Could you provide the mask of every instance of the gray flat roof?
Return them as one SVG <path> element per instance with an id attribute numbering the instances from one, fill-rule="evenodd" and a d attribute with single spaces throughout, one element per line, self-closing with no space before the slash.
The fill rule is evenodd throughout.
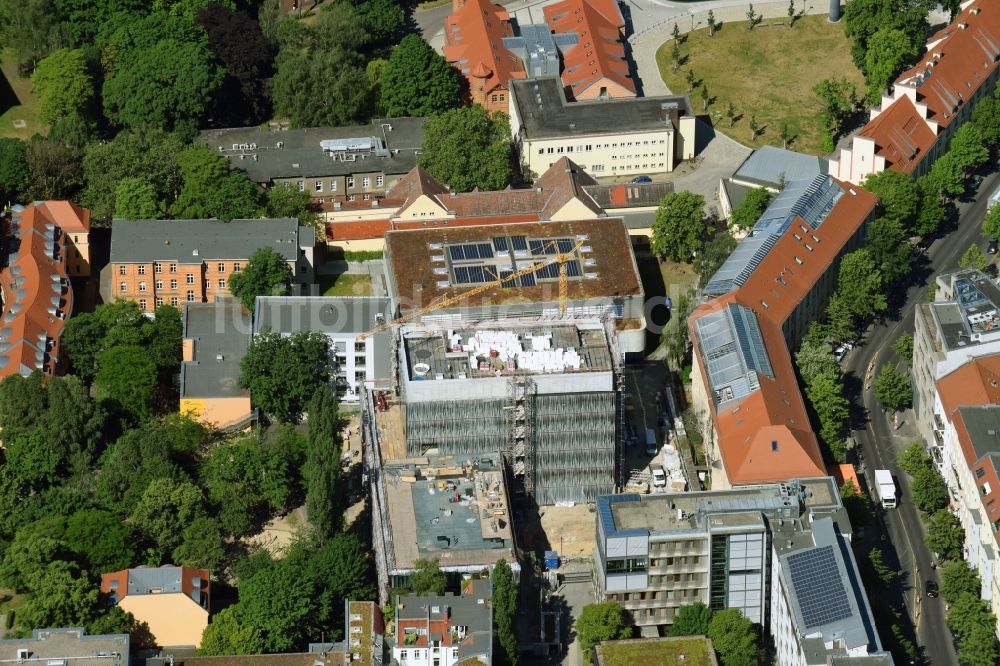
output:
<path id="1" fill-rule="evenodd" d="M 458 596 L 449 593 L 439 596 L 417 596 L 413 594 L 397 597 L 396 618 L 408 620 L 426 620 L 430 622 L 450 620 L 450 626 L 465 626 L 466 638 L 458 643 L 458 659 L 462 660 L 479 655 L 491 655 L 492 629 L 492 590 L 489 578 L 463 582 L 463 587 L 470 586 L 469 592 Z M 428 640 L 441 640 L 442 636 L 428 636 Z"/>
<path id="2" fill-rule="evenodd" d="M 774 517 L 798 517 L 803 506 L 810 509 L 828 508 L 835 509 L 840 508 L 839 491 L 832 476 L 790 481 L 785 484 L 772 484 L 739 487 L 725 490 L 654 494 L 650 495 L 627 494 L 598 497 L 597 508 L 604 526 L 606 536 L 610 537 L 622 532 L 640 531 L 650 533 L 705 529 L 707 516 L 715 517 L 724 514 L 741 517 L 741 524 L 760 524 L 760 513 L 767 513 Z"/>
<path id="3" fill-rule="evenodd" d="M 1000 454 L 1000 406 L 994 405 L 987 405 L 983 406 L 963 406 L 956 409 L 961 415 L 977 458 L 989 455 L 995 455 Z"/>
<path id="4" fill-rule="evenodd" d="M 764 186 L 778 186 L 781 181 L 788 182 L 798 180 L 811 180 L 818 175 L 828 173 L 828 163 L 826 159 L 770 146 L 764 146 L 753 151 L 733 173 L 732 179 Z"/>
<path id="5" fill-rule="evenodd" d="M 284 333 L 290 333 L 302 330 L 347 335 L 367 332 L 382 322 L 391 321 L 391 300 L 386 297 L 327 297 L 323 296 L 307 297 L 271 297 L 258 297 L 255 309 L 254 324 L 254 334 L 266 329 Z"/>
<path id="6" fill-rule="evenodd" d="M 811 521 L 812 544 L 785 550 L 778 548 L 781 564 L 781 574 L 789 594 L 788 599 L 795 621 L 795 626 L 801 638 L 818 632 L 828 644 L 839 638 L 849 650 L 865 646 L 878 650 L 880 646 L 863 587 L 849 547 L 843 537 L 838 535 L 832 517 L 822 517 Z"/>
<path id="7" fill-rule="evenodd" d="M 131 220 L 117 219 L 113 221 L 110 257 L 111 263 L 147 263 L 155 261 L 189 263 L 223 259 L 248 259 L 258 248 L 271 247 L 288 261 L 295 261 L 299 248 L 314 246 L 314 231 L 308 227 L 301 227 L 295 218 L 277 218 L 273 219 L 233 220 L 229 222 L 212 219 L 186 220 Z"/>
<path id="8" fill-rule="evenodd" d="M 33 630 L 31 638 L 0 640 L 0 663 L 25 663 L 17 658 L 19 649 L 28 649 L 31 663 L 43 664 L 48 660 L 66 660 L 66 666 L 127 666 L 129 662 L 129 636 L 124 634 L 120 635 L 86 635 L 83 628 L 49 628 Z"/>
<path id="9" fill-rule="evenodd" d="M 184 310 L 184 338 L 193 340 L 194 360 L 182 363 L 180 389 L 181 397 L 199 398 L 222 397 L 240 397 L 249 395 L 248 391 L 239 386 L 240 363 L 250 343 L 251 321 L 250 316 L 238 301 L 224 301 L 215 303 L 186 303 Z"/>
<path id="10" fill-rule="evenodd" d="M 611 100 L 566 102 L 561 79 L 554 77 L 533 79 L 511 80 L 511 92 L 519 114 L 525 136 L 529 139 L 554 138 L 600 134 L 616 135 L 661 129 L 670 125 L 669 115 L 664 115 L 664 105 L 673 105 L 679 116 L 692 116 L 689 98 L 685 95 L 638 98 L 624 98 Z"/>
<path id="11" fill-rule="evenodd" d="M 388 174 L 406 174 L 416 165 L 416 151 L 422 147 L 425 118 L 395 118 L 391 119 L 375 119 L 368 125 L 337 127 L 272 130 L 257 126 L 203 131 L 196 139 L 229 157 L 231 167 L 244 170 L 253 181 L 263 183 L 282 178 L 335 176 L 378 171 Z M 379 148 L 378 152 L 366 150 L 349 150 L 355 159 L 335 159 L 320 146 L 320 141 L 343 141 L 348 139 L 375 140 Z"/>

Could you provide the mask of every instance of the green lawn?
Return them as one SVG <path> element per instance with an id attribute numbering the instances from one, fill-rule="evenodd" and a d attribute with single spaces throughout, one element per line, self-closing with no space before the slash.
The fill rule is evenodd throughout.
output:
<path id="1" fill-rule="evenodd" d="M 707 642 L 704 638 L 684 638 L 678 639 L 629 641 L 602 645 L 601 649 L 606 666 L 677 666 L 681 664 L 685 666 L 711 666 L 712 663 Z M 679 659 L 683 654 L 684 660 Z"/>
<path id="2" fill-rule="evenodd" d="M 701 81 L 707 86 L 711 99 L 708 109 L 715 128 L 746 145 L 781 145 L 780 122 L 787 118 L 795 138 L 788 147 L 804 153 L 821 154 L 822 131 L 820 118 L 821 104 L 811 88 L 819 81 L 834 76 L 844 76 L 856 84 L 859 96 L 864 94 L 863 77 L 853 63 L 842 23 L 831 24 L 825 15 L 802 17 L 793 28 L 765 25 L 772 20 L 766 20 L 752 31 L 746 31 L 746 23 L 727 23 L 710 39 L 706 29 L 690 32 L 681 47 L 682 56 L 689 59 L 675 72 L 671 71 L 672 39 L 661 46 L 656 57 L 663 79 L 674 93 L 687 93 L 686 71 L 692 70 L 698 87 L 691 95 L 691 101 L 697 113 L 704 112 L 700 91 Z M 752 114 L 764 133 L 751 142 L 749 123 Z M 731 101 L 739 118 L 733 128 L 729 127 L 726 111 Z"/>
<path id="3" fill-rule="evenodd" d="M 337 276 L 321 276 L 319 286 L 323 296 L 368 296 L 372 295 L 371 277 L 367 275 L 342 274 Z"/>
<path id="4" fill-rule="evenodd" d="M 48 132 L 48 126 L 39 120 L 37 116 L 38 97 L 31 92 L 31 79 L 18 77 L 17 65 L 10 49 L 4 49 L 0 54 L 0 106 L 0 137 L 8 137 L 28 139 L 36 133 L 44 135 Z M 15 127 L 15 121 L 24 121 L 24 127 Z"/>

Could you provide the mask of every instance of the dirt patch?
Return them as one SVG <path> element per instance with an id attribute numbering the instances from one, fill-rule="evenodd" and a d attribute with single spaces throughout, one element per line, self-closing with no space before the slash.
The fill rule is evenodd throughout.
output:
<path id="1" fill-rule="evenodd" d="M 552 549 L 557 551 L 561 557 L 575 558 L 580 557 L 592 557 L 594 548 L 596 524 L 596 517 L 592 504 L 578 504 L 571 507 L 546 506 L 539 509 L 541 529 Z"/>

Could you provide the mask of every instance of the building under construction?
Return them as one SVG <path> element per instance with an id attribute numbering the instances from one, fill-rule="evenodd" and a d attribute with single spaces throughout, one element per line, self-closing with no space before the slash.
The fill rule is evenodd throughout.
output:
<path id="1" fill-rule="evenodd" d="M 396 352 L 400 378 L 399 395 L 372 412 L 374 427 L 370 435 L 382 467 L 395 460 L 434 455 L 472 458 L 500 451 L 511 473 L 513 494 L 527 494 L 539 505 L 561 502 L 590 502 L 600 495 L 614 492 L 616 483 L 616 443 L 620 429 L 620 366 L 613 322 L 596 320 L 538 321 L 508 320 L 470 328 L 448 328 L 423 325 L 405 325 L 398 330 Z"/>

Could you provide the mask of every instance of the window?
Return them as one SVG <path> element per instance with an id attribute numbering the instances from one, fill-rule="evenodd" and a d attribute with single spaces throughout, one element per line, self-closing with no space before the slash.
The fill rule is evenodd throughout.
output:
<path id="1" fill-rule="evenodd" d="M 376 186 L 379 187 L 383 187 L 384 185 L 384 176 L 380 175 L 376 175 Z"/>
<path id="2" fill-rule="evenodd" d="M 163 288 L 163 281 L 161 280 L 156 280 L 155 283 L 155 287 L 158 291 L 159 290 Z"/>
<path id="3" fill-rule="evenodd" d="M 186 275 L 186 284 L 191 285 L 195 284 L 194 283 L 194 275 L 190 273 Z"/>
<path id="4" fill-rule="evenodd" d="M 318 192 L 323 192 L 323 183 L 320 179 L 315 182 L 315 191 Z"/>
<path id="5" fill-rule="evenodd" d="M 192 302 L 195 300 L 195 296 L 194 291 L 187 291 L 186 297 L 188 302 Z"/>
<path id="6" fill-rule="evenodd" d="M 120 292 L 124 294 L 127 290 L 127 283 L 125 282 L 121 282 L 120 285 Z"/>
<path id="7" fill-rule="evenodd" d="M 352 202 L 356 200 L 355 194 L 354 196 L 353 194 L 347 196 L 347 201 Z"/>
<path id="8" fill-rule="evenodd" d="M 145 311 L 147 308 L 147 300 L 145 299 L 140 299 L 139 302 L 140 308 Z"/>
<path id="9" fill-rule="evenodd" d="M 218 288 L 221 289 L 225 289 L 226 287 L 226 280 L 224 279 L 219 279 L 218 282 Z"/>
<path id="10" fill-rule="evenodd" d="M 238 263 L 234 263 L 233 270 L 234 273 L 239 273 L 241 270 L 241 264 L 237 262 Z"/>
<path id="11" fill-rule="evenodd" d="M 158 262 L 154 262 L 153 266 L 154 268 L 154 273 L 162 273 L 162 264 Z"/>
<path id="12" fill-rule="evenodd" d="M 592 149 L 592 144 L 586 144 L 585 149 L 587 151 L 591 151 Z"/>
<path id="13" fill-rule="evenodd" d="M 137 269 L 138 274 L 140 275 L 144 275 L 145 273 L 145 265 L 140 264 Z"/>
<path id="14" fill-rule="evenodd" d="M 219 262 L 217 266 L 217 269 L 219 273 L 225 273 L 225 263 L 221 262 Z"/>
<path id="15" fill-rule="evenodd" d="M 985 482 L 981 487 L 981 491 L 983 495 L 987 495 L 991 493 L 991 487 L 989 482 Z"/>
<path id="16" fill-rule="evenodd" d="M 499 100 L 500 102 L 504 102 L 505 100 L 505 94 L 501 93 L 499 96 Z"/>
<path id="17" fill-rule="evenodd" d="M 554 152 L 554 148 L 552 147 L 547 148 L 547 154 L 553 154 Z"/>
<path id="18" fill-rule="evenodd" d="M 350 188 L 355 186 L 355 178 L 352 176 L 348 176 L 346 180 L 346 186 Z"/>
<path id="19" fill-rule="evenodd" d="M 363 200 L 365 201 L 369 201 L 371 199 L 371 195 L 367 193 L 366 192 L 363 196 Z"/>
<path id="20" fill-rule="evenodd" d="M 126 275 L 126 266 L 120 264 L 119 269 L 119 275 Z"/>
<path id="21" fill-rule="evenodd" d="M 173 307 L 177 307 L 179 303 L 178 298 L 176 297 L 171 297 L 170 302 Z"/>
<path id="22" fill-rule="evenodd" d="M 354 346 L 354 349 L 356 353 L 364 353 L 366 350 L 366 344 L 363 342 L 356 342 Z"/>
<path id="23" fill-rule="evenodd" d="M 491 96 L 491 100 L 493 103 L 497 103 L 498 101 L 498 96 L 495 94 Z"/>
<path id="24" fill-rule="evenodd" d="M 337 184 L 336 180 L 331 180 L 330 183 L 330 191 L 332 192 L 336 192 L 338 188 L 337 189 Z"/>
<path id="25" fill-rule="evenodd" d="M 158 297 L 155 299 L 155 303 L 156 307 L 161 307 L 164 303 L 164 302 L 163 298 Z"/>
<path id="26" fill-rule="evenodd" d="M 145 292 L 147 288 L 146 283 L 144 282 L 139 282 L 138 284 L 138 288 L 139 292 Z"/>
<path id="27" fill-rule="evenodd" d="M 976 470 L 976 477 L 978 478 L 982 478 L 985 474 L 985 470 L 984 468 L 980 468 Z"/>
<path id="28" fill-rule="evenodd" d="M 597 172 L 603 172 L 604 170 L 604 165 L 600 164 L 599 164 L 592 165 L 592 171 Z"/>
<path id="29" fill-rule="evenodd" d="M 297 184 L 299 192 L 300 191 L 304 191 L 305 189 L 305 185 L 303 180 L 299 180 Z"/>
<path id="30" fill-rule="evenodd" d="M 545 149 L 543 148 L 539 148 L 538 150 L 538 154 L 541 155 L 545 153 Z"/>
<path id="31" fill-rule="evenodd" d="M 171 264 L 169 267 L 169 272 L 172 273 L 176 273 L 177 267 L 177 265 L 175 264 Z"/>
<path id="32" fill-rule="evenodd" d="M 170 282 L 170 289 L 174 290 L 177 289 L 178 283 L 176 279 L 171 279 Z"/>

